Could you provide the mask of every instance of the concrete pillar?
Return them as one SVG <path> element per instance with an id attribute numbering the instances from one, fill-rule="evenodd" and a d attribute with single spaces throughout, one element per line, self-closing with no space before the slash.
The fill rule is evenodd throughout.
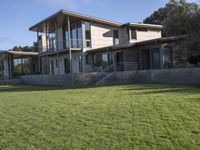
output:
<path id="1" fill-rule="evenodd" d="M 68 34 L 69 38 L 69 50 L 70 64 L 70 73 L 73 73 L 72 66 L 72 58 L 71 45 L 71 34 L 70 23 L 70 19 L 68 15 L 67 19 L 68 25 L 68 30 L 69 36 Z"/>

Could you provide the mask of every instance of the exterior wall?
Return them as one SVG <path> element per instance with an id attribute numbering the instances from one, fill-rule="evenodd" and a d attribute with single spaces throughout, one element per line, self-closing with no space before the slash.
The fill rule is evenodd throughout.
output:
<path id="1" fill-rule="evenodd" d="M 51 73 L 51 60 L 53 60 L 54 68 L 54 74 L 58 75 L 58 74 L 62 75 L 65 74 L 64 61 L 65 58 L 69 58 L 69 54 L 59 54 L 57 58 L 57 55 L 51 56 L 49 56 L 49 65 L 50 75 Z M 83 55 L 82 54 L 81 52 L 77 53 L 73 53 L 72 56 L 72 69 L 73 73 L 79 73 L 79 56 Z M 58 64 L 56 67 L 56 59 Z"/>
<path id="2" fill-rule="evenodd" d="M 147 32 L 145 31 L 139 31 L 137 30 L 136 32 L 137 40 L 132 40 L 130 36 L 130 43 L 144 41 L 144 40 L 148 40 L 160 38 L 162 37 L 161 32 L 162 31 L 157 31 L 147 30 Z"/>
<path id="3" fill-rule="evenodd" d="M 119 84 L 134 83 L 158 83 L 179 84 L 200 84 L 200 68 L 194 68 L 192 69 L 171 69 L 155 70 L 135 71 L 121 72 L 117 72 L 102 82 L 101 81 L 101 85 Z M 96 83 L 97 83 L 98 75 L 99 74 L 95 74 L 89 73 L 91 74 L 77 74 L 69 75 L 71 74 L 63 75 L 39 75 L 25 76 L 21 77 L 22 81 L 22 83 L 26 84 L 37 85 L 41 85 L 62 86 L 71 86 L 92 85 Z"/>
<path id="4" fill-rule="evenodd" d="M 115 28 L 108 26 L 95 23 L 92 23 L 91 26 L 91 31 L 92 47 L 93 49 L 100 48 L 108 46 L 112 46 L 113 44 L 113 30 L 115 30 Z"/>

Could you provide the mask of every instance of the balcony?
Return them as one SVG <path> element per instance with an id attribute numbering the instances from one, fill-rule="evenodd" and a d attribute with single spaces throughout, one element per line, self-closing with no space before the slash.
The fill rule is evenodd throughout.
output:
<path id="1" fill-rule="evenodd" d="M 45 44 L 45 46 L 40 46 L 39 44 L 38 49 L 38 50 L 40 54 L 51 53 L 56 52 L 60 52 L 64 51 L 69 50 L 69 41 L 67 40 L 63 41 L 57 42 L 53 41 L 55 42 L 51 42 L 51 45 L 48 41 L 48 44 Z M 83 40 L 81 39 L 71 39 L 71 50 L 81 50 L 83 47 Z M 90 45 L 90 44 L 86 44 L 89 45 Z M 86 42 L 88 43 L 88 41 Z"/>

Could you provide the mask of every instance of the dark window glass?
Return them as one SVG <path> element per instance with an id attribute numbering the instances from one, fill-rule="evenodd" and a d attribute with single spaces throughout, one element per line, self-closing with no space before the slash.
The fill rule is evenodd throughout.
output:
<path id="1" fill-rule="evenodd" d="M 146 50 L 142 50 L 142 68 L 143 70 L 150 69 L 150 49 L 144 49 Z"/>
<path id="2" fill-rule="evenodd" d="M 152 49 L 151 50 L 151 57 L 152 65 L 152 69 L 159 69 L 160 67 L 160 49 L 158 48 L 154 48 Z"/>
<path id="3" fill-rule="evenodd" d="M 91 64 L 92 60 L 91 55 L 86 55 L 86 64 L 89 65 Z"/>
<path id="4" fill-rule="evenodd" d="M 51 74 L 54 74 L 54 61 L 52 59 L 50 63 L 51 67 Z"/>
<path id="5" fill-rule="evenodd" d="M 83 68 L 82 55 L 80 55 L 78 56 L 79 60 L 79 72 L 83 72 Z"/>
<path id="6" fill-rule="evenodd" d="M 54 30 L 53 32 L 49 32 L 48 35 L 48 40 L 49 48 L 48 46 L 49 51 L 56 51 L 56 35 Z"/>
<path id="7" fill-rule="evenodd" d="M 90 22 L 84 22 L 85 26 L 85 45 L 84 43 L 85 47 L 91 47 L 91 26 Z"/>
<path id="8" fill-rule="evenodd" d="M 113 35 L 114 45 L 118 45 L 119 43 L 119 31 L 118 30 L 114 30 L 113 33 Z"/>
<path id="9" fill-rule="evenodd" d="M 164 47 L 163 52 L 163 67 L 167 69 L 173 68 L 173 48 L 169 46 L 170 47 Z"/>
<path id="10" fill-rule="evenodd" d="M 68 58 L 65 58 L 64 61 L 64 65 L 66 75 L 68 73 L 70 73 L 70 62 Z"/>
<path id="11" fill-rule="evenodd" d="M 131 32 L 131 39 L 136 40 L 137 38 L 137 33 L 135 29 L 132 29 Z"/>

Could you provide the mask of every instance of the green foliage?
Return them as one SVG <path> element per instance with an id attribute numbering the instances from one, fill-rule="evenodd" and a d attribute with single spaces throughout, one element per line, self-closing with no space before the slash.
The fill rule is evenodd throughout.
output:
<path id="1" fill-rule="evenodd" d="M 16 46 L 11 49 L 11 51 L 18 51 L 31 52 L 37 52 L 37 43 L 35 42 L 34 41 L 33 46 L 23 46 L 25 47 L 20 46 Z"/>
<path id="2" fill-rule="evenodd" d="M 72 89 L 53 87 L 29 86 L 0 86 L 0 149 L 4 150 L 17 149 L 35 149 L 39 150 L 52 149 L 95 149 L 99 150 L 106 149 L 121 149 L 125 150 L 144 149 L 157 149 L 166 150 L 171 149 L 192 150 L 199 149 L 200 143 L 200 123 L 199 119 L 200 113 L 200 88 L 196 86 L 176 85 L 161 85 L 142 84 L 138 85 L 127 85 L 104 87 L 95 87 L 73 88 Z"/>
<path id="3" fill-rule="evenodd" d="M 199 5 L 196 3 L 190 3 L 184 0 L 169 0 L 171 1 L 164 6 L 166 7 L 161 8 L 153 13 L 152 15 L 144 20 L 144 23 L 148 23 L 161 24 L 164 26 L 163 33 L 164 36 L 172 36 L 187 35 L 186 39 L 184 41 L 180 42 L 179 43 L 179 44 L 182 48 L 187 49 L 188 61 L 193 64 L 197 64 L 200 63 L 199 59 L 200 55 L 200 12 Z"/>

